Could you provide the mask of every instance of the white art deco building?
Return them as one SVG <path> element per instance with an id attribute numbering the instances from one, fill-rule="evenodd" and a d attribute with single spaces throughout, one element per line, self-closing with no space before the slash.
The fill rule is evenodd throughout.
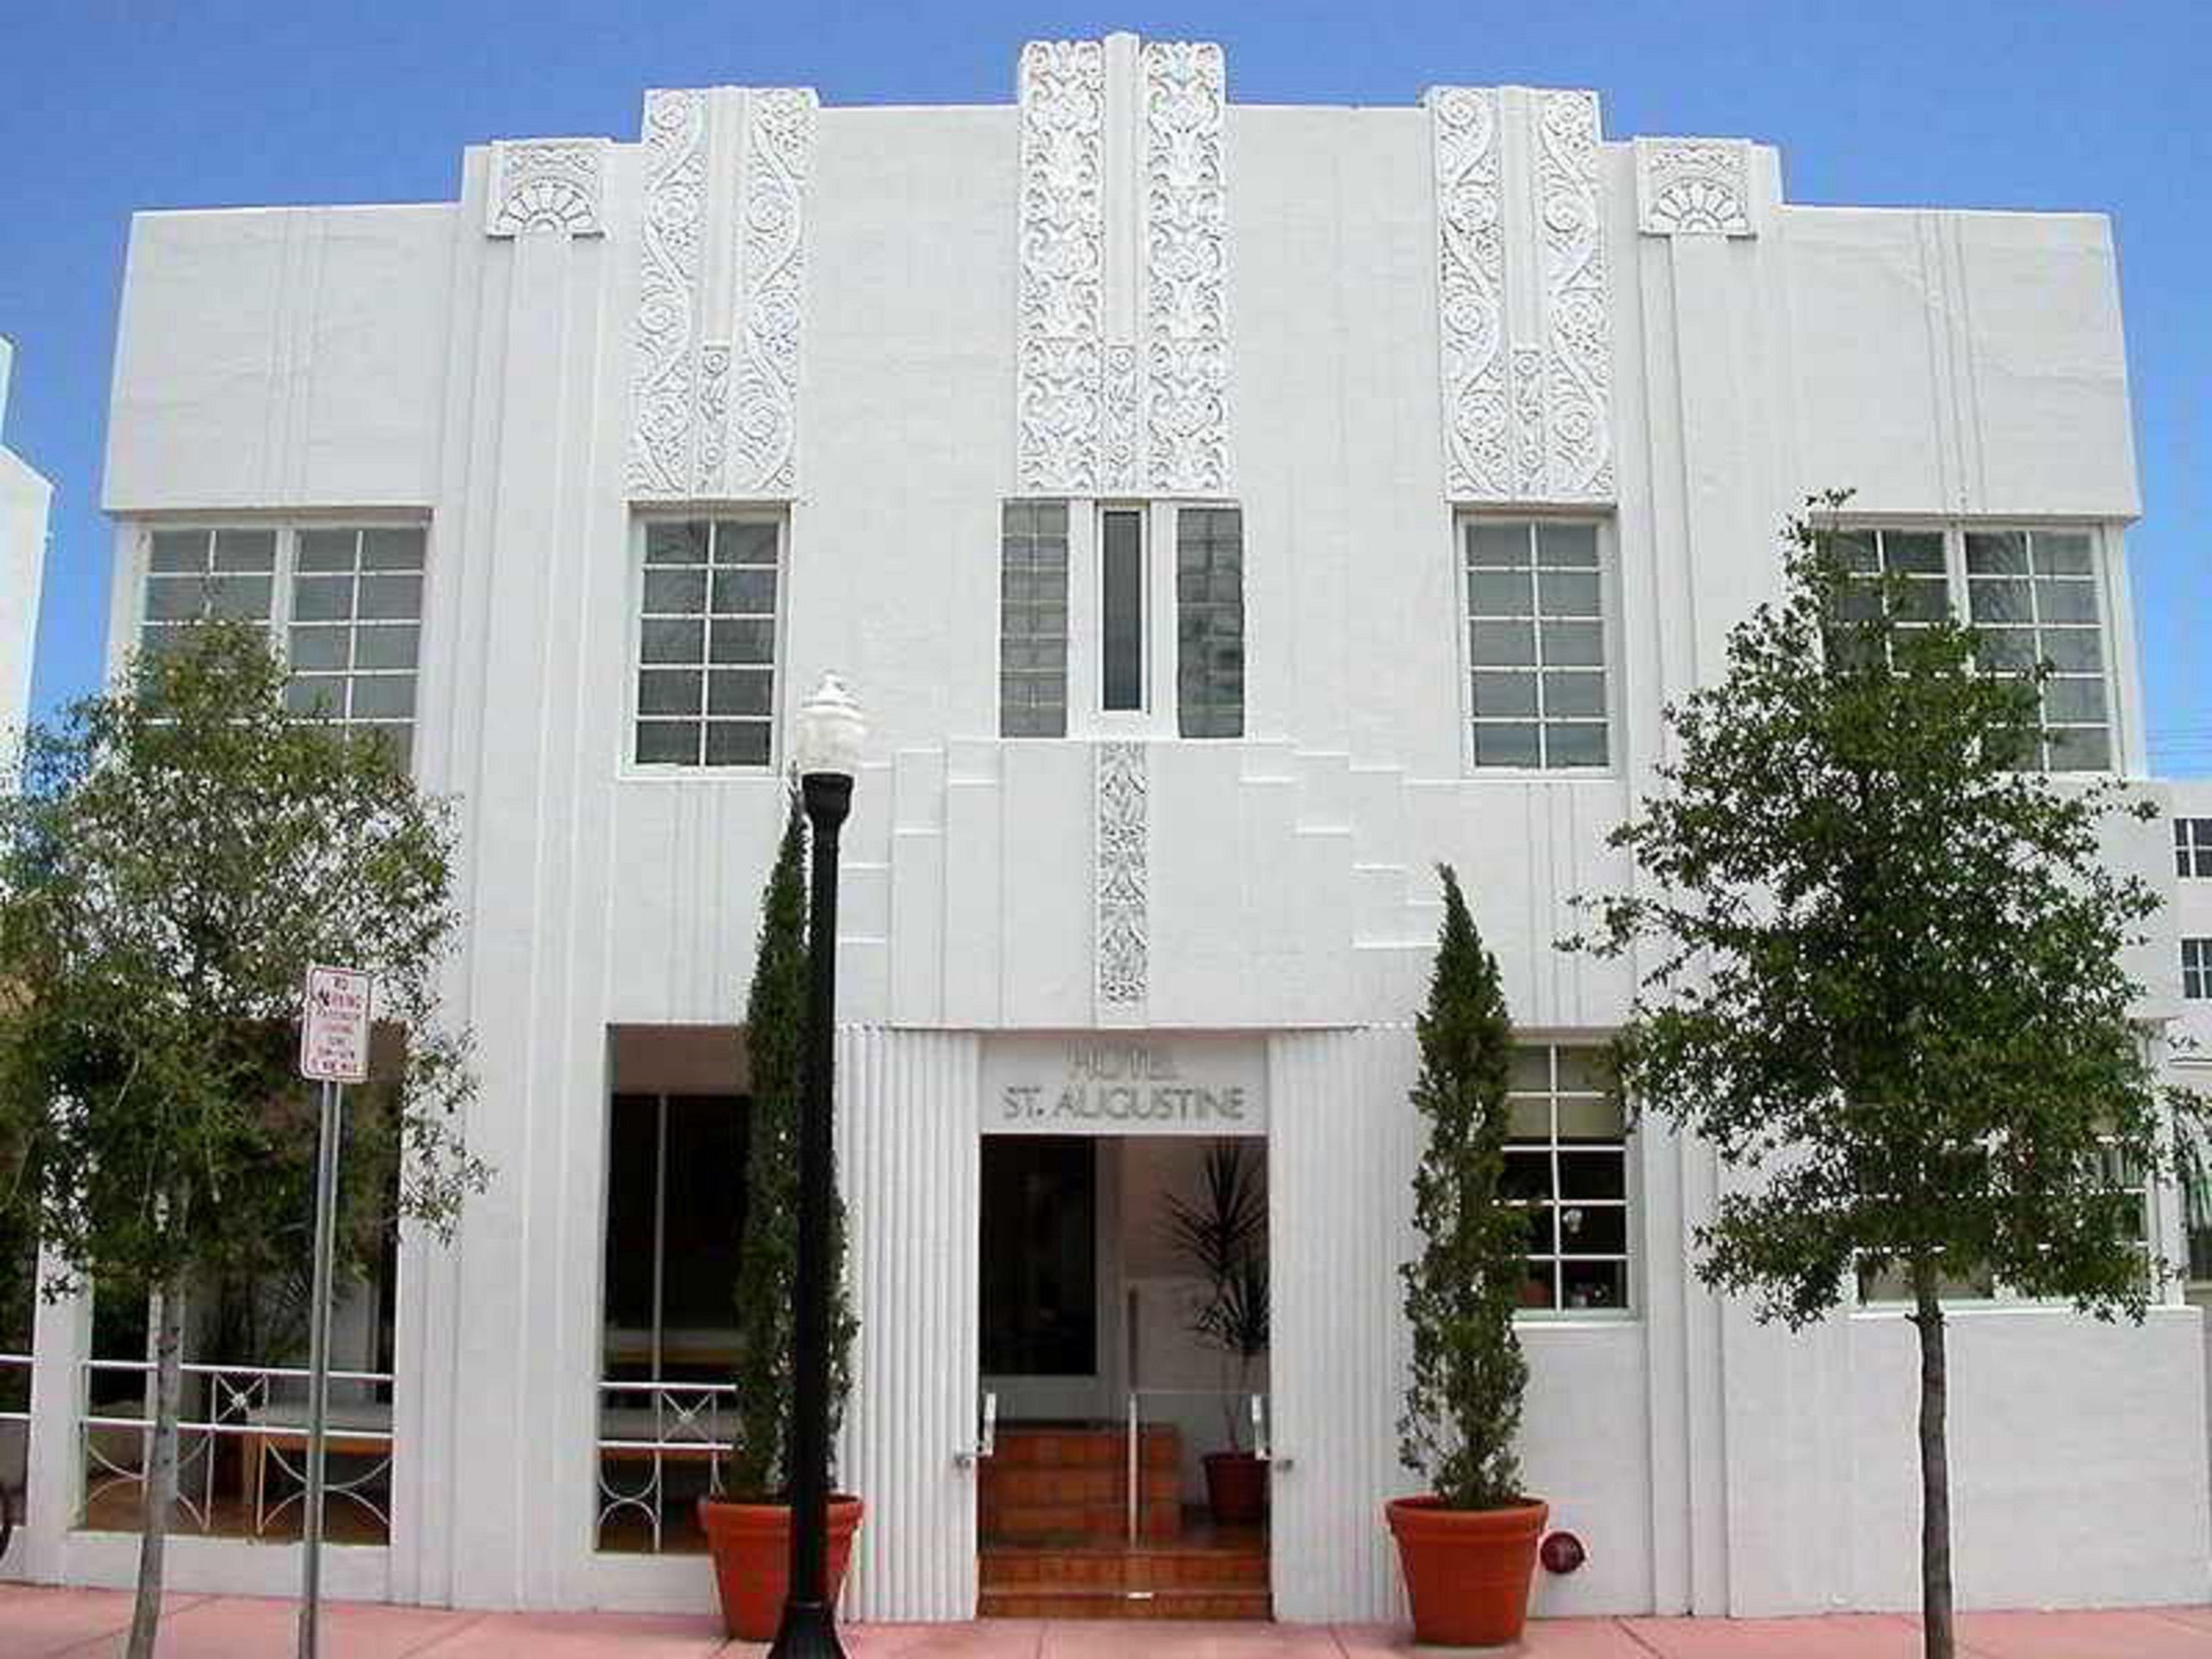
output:
<path id="1" fill-rule="evenodd" d="M 1389 1616 L 1400 1595 L 1379 1505 L 1399 1492 L 1400 1287 L 1419 1128 L 1405 1097 L 1438 911 L 1433 865 L 1455 864 L 1502 964 L 1522 1042 L 1514 1177 L 1537 1220 L 1527 1292 L 1527 1475 L 1589 1560 L 1537 1586 L 1538 1613 L 1904 1607 L 1915 1601 L 1914 1335 L 1875 1283 L 1850 1312 L 1792 1338 L 1697 1285 L 1689 1239 L 1723 1180 L 1708 1149 L 1625 1126 L 1590 1084 L 1589 1052 L 1625 1015 L 1627 971 L 1554 951 L 1573 896 L 1631 881 L 1606 841 L 1667 754 L 1662 705 L 1718 672 L 1726 628 L 1779 584 L 1776 527 L 1808 490 L 1848 485 L 1870 547 L 2053 659 L 2054 769 L 2146 770 L 2123 533 L 2139 512 L 2111 228 L 2100 216 L 1821 208 L 1786 202 L 1777 150 L 1739 138 L 1606 138 L 1593 92 L 1451 84 L 1399 108 L 1235 105 L 1217 46 L 1121 37 L 1026 46 L 1010 106 L 823 108 L 802 88 L 651 91 L 638 140 L 526 139 L 469 149 L 456 203 L 141 215 L 125 282 L 106 490 L 117 534 L 110 659 L 208 607 L 269 618 L 314 698 L 406 743 L 422 783 L 459 802 L 467 934 L 451 994 L 480 1042 L 473 1144 L 498 1170 L 450 1252 L 410 1243 L 348 1303 L 351 1505 L 325 1581 L 340 1594 L 470 1606 L 704 1607 L 713 1594 L 684 1514 L 708 1474 L 745 1110 L 739 1018 L 796 703 L 825 668 L 848 677 L 873 727 L 848 833 L 841 947 L 840 1132 L 861 1333 L 841 1478 L 871 1504 L 848 1612 L 929 1620 L 998 1609 L 978 1548 L 1135 1499 L 1149 1536 L 1197 1501 L 1196 1455 L 1255 1420 L 1273 1459 L 1261 1602 L 1282 1619 Z M 1986 1288 L 1960 1302 L 1952 1348 L 1959 1589 L 1974 1607 L 2203 1600 L 2211 1557 L 2201 1321 L 2178 1290 L 2139 1327 L 2106 1328 Z M 76 1583 L 125 1581 L 137 1372 L 128 1321 L 70 1303 L 40 1313 L 29 1418 L 32 1532 L 14 1570 Z M 278 1351 L 216 1352 L 207 1335 L 179 1585 L 289 1590 L 297 1413 Z M 1158 1219 L 1219 1135 L 1265 1161 L 1273 1348 L 1237 1390 L 1183 1328 L 1189 1280 Z M 1112 1439 L 1133 1410 L 1167 1474 L 1091 1486 L 995 1466 L 1039 1419 Z M 2171 932 L 2136 963 L 2154 1027 L 2182 1007 Z M 2113 857 L 2169 881 L 2166 825 L 2116 836 Z M 2144 1225 L 2178 1258 L 2185 1206 L 2150 1192 Z"/>

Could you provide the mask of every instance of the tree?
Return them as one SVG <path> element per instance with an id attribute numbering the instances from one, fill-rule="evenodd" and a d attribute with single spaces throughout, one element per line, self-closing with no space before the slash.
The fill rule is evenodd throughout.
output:
<path id="1" fill-rule="evenodd" d="M 730 1491 L 743 1501 L 765 1501 L 787 1496 L 790 1481 L 799 1172 L 799 1135 L 809 987 L 806 823 L 799 793 L 792 790 L 776 859 L 763 890 L 754 978 L 749 992 L 745 1015 L 750 1095 L 744 1212 L 736 1285 L 737 1380 Z M 833 1195 L 830 1264 L 830 1431 L 834 1439 L 849 1388 L 851 1342 L 857 1328 L 844 1278 L 845 1224 L 842 1199 Z"/>
<path id="2" fill-rule="evenodd" d="M 1845 496 L 1816 497 L 1787 530 L 1786 592 L 1731 631 L 1724 678 L 1668 710 L 1680 758 L 1659 769 L 1663 789 L 1611 838 L 1639 867 L 1638 890 L 1596 902 L 1597 927 L 1563 946 L 1618 957 L 1641 945 L 1639 994 L 1615 1051 L 1629 1097 L 1706 1140 L 1747 1177 L 1699 1230 L 1701 1277 L 1796 1330 L 1836 1308 L 1859 1273 L 1902 1274 L 1918 1335 L 1923 1626 L 1930 1659 L 1952 1655 L 1944 1287 L 1985 1278 L 2098 1315 L 2140 1319 L 2166 1265 L 2145 1255 L 2138 1204 L 2119 1188 L 2170 1177 L 2178 1165 L 2172 1114 L 2194 1115 L 2194 1097 L 2160 1087 L 2130 1012 L 2139 996 L 2119 957 L 2159 902 L 2144 881 L 2112 870 L 2099 850 L 2107 815 L 2156 816 L 2114 779 L 2055 781 L 2039 772 L 2042 666 L 2016 674 L 1977 665 L 1996 652 L 1922 583 L 1876 571 L 1866 538 L 1825 526 Z"/>
<path id="3" fill-rule="evenodd" d="M 73 705 L 58 727 L 27 735 L 23 791 L 0 808 L 0 1157 L 17 1177 L 5 1200 L 62 1266 L 50 1295 L 83 1286 L 149 1297 L 155 1383 L 131 1659 L 150 1654 L 159 1613 L 166 1524 L 175 1500 L 185 1293 L 193 1280 L 246 1274 L 271 1264 L 271 1218 L 299 1210 L 314 1165 L 317 1111 L 294 1066 L 301 987 L 311 963 L 347 963 L 376 975 L 385 1060 L 360 1100 L 362 1132 L 397 1144 L 398 1214 L 448 1235 L 464 1196 L 487 1177 L 465 1149 L 457 1115 L 472 1091 L 465 1037 L 441 1025 L 434 978 L 455 927 L 449 876 L 453 837 L 443 807 L 422 799 L 381 741 L 283 711 L 286 672 L 256 626 L 208 623 L 141 660 L 119 687 Z"/>
<path id="4" fill-rule="evenodd" d="M 1422 1064 L 1410 1097 L 1429 1124 L 1429 1139 L 1414 1179 L 1415 1224 L 1424 1241 L 1420 1256 L 1402 1267 L 1406 1317 L 1413 1336 L 1412 1370 L 1400 1426 L 1401 1463 L 1427 1479 L 1445 1508 L 1495 1510 L 1522 1501 L 1516 1444 L 1528 1370 L 1512 1322 L 1527 1269 L 1528 1233 L 1525 1215 L 1499 1200 L 1510 1114 L 1507 1100 L 1512 1032 L 1496 963 L 1480 939 L 1451 866 L 1439 866 L 1445 905 L 1426 1007 L 1415 1022 Z"/>

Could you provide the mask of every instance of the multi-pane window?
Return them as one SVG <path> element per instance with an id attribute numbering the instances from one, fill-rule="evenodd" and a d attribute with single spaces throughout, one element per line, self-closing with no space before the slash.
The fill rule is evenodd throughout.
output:
<path id="1" fill-rule="evenodd" d="M 1896 618 L 1908 629 L 1960 611 L 1978 632 L 1978 665 L 1987 673 L 2021 673 L 2050 664 L 2039 713 L 2045 732 L 2036 763 L 2051 771 L 2100 770 L 2112 765 L 2112 720 L 2094 538 L 2087 530 L 1912 529 L 1869 526 L 1834 532 L 1834 544 L 1851 568 L 1864 574 L 1887 573 L 1905 579 Z M 1845 595 L 1839 611 L 1844 620 L 1863 619 L 1881 599 L 1869 592 Z M 1849 641 L 1838 637 L 1831 648 L 1846 648 Z"/>
<path id="2" fill-rule="evenodd" d="M 2053 771 L 2104 769 L 2111 765 L 2111 741 L 2095 568 L 2091 538 L 2085 532 L 1968 531 L 1964 536 L 1970 619 L 1981 635 L 1978 660 L 1984 669 L 2018 672 L 2045 660 L 2052 668 L 2042 692 L 2043 766 Z"/>
<path id="3" fill-rule="evenodd" d="M 1528 1273 L 1522 1294 L 1524 1308 L 1550 1310 L 1621 1309 L 1628 1303 L 1628 1200 L 1626 1137 L 1621 1107 L 1607 1089 L 1601 1048 L 1580 1046 L 1537 1045 L 1516 1048 L 1510 1064 L 1510 1126 L 1502 1188 L 1507 1201 L 1527 1211 L 1529 1232 Z"/>
<path id="4" fill-rule="evenodd" d="M 1475 520 L 1465 526 L 1466 588 L 1472 690 L 1473 762 L 1478 767 L 1567 769 L 1606 767 L 1609 759 L 1602 572 L 1596 526 L 1590 523 Z"/>
<path id="5" fill-rule="evenodd" d="M 205 617 L 255 620 L 272 628 L 292 672 L 285 693 L 287 709 L 384 734 L 403 763 L 410 751 L 423 595 L 426 531 L 420 526 L 225 527 L 156 530 L 150 532 L 141 647 L 157 652 L 179 637 L 178 630 Z"/>
<path id="6" fill-rule="evenodd" d="M 2212 938 L 2184 938 L 2180 942 L 2184 997 L 2189 1000 L 2212 1000 Z"/>
<path id="7" fill-rule="evenodd" d="M 2173 820 L 2176 872 L 2182 878 L 2212 878 L 2212 818 L 2182 817 Z"/>
<path id="8" fill-rule="evenodd" d="M 1243 735 L 1244 668 L 1242 510 L 1232 507 L 1179 508 L 1176 519 L 1179 732 L 1185 738 L 1238 738 Z"/>
<path id="9" fill-rule="evenodd" d="M 634 755 L 638 763 L 720 767 L 767 767 L 772 755 L 780 527 L 775 520 L 734 518 L 646 522 Z"/>
<path id="10" fill-rule="evenodd" d="M 1100 513 L 1099 550 L 1101 626 L 1100 708 L 1108 712 L 1138 712 L 1146 708 L 1146 648 L 1145 512 L 1140 508 L 1115 507 Z"/>
<path id="11" fill-rule="evenodd" d="M 1000 732 L 1002 736 L 1058 738 L 1066 736 L 1068 611 L 1068 514 L 1066 501 L 1008 501 L 1002 509 L 1000 658 Z"/>

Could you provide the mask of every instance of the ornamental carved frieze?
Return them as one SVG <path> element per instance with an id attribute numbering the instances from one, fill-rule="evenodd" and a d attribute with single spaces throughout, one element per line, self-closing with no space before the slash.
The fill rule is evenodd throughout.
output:
<path id="1" fill-rule="evenodd" d="M 1144 47 L 1145 174 L 1146 431 L 1152 488 L 1173 494 L 1223 491 L 1227 483 L 1228 350 L 1225 298 L 1226 226 L 1224 180 L 1225 67 L 1221 47 L 1206 42 L 1153 42 Z"/>
<path id="2" fill-rule="evenodd" d="M 1225 67 L 1219 46 L 1205 42 L 1137 42 L 1124 36 L 1115 41 L 1030 42 L 1021 55 L 1015 475 L 1023 493 L 1086 495 L 1121 493 L 1216 494 L 1229 489 L 1230 358 L 1226 298 Z M 1109 179 L 1109 132 L 1129 135 Z"/>
<path id="3" fill-rule="evenodd" d="M 1101 1008 L 1133 1009 L 1141 1006 L 1148 995 L 1148 870 L 1149 811 L 1146 750 L 1142 742 L 1102 742 L 1096 748 L 1095 929 L 1095 990 Z"/>
<path id="4" fill-rule="evenodd" d="M 1437 227 L 1441 409 L 1446 492 L 1453 501 L 1607 502 L 1615 494 L 1611 417 L 1609 295 L 1598 167 L 1601 143 L 1597 100 L 1587 91 L 1452 87 L 1429 94 Z"/>
<path id="5" fill-rule="evenodd" d="M 645 156 L 630 492 L 635 498 L 779 499 L 796 495 L 799 368 L 805 301 L 806 208 L 817 102 L 808 88 L 726 88 L 651 91 L 647 97 L 642 143 Z"/>
<path id="6" fill-rule="evenodd" d="M 1020 146 L 1018 320 L 1017 474 L 1024 491 L 1096 495 L 1100 477 L 1103 342 L 1105 74 L 1103 48 L 1094 41 L 1036 41 L 1024 46 L 1019 69 Z"/>
<path id="7" fill-rule="evenodd" d="M 601 210 L 605 140 L 598 137 L 494 142 L 486 204 L 485 235 L 505 239 L 540 231 L 574 236 L 602 235 Z"/>
<path id="8" fill-rule="evenodd" d="M 1755 235 L 1749 204 L 1749 142 L 1745 140 L 1639 137 L 1634 141 L 1640 231 L 1651 235 L 1706 235 L 1745 238 Z"/>

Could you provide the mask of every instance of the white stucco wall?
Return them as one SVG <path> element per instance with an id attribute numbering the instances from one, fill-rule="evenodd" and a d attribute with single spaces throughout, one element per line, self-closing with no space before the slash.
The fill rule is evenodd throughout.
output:
<path id="1" fill-rule="evenodd" d="M 15 453 L 0 446 L 0 752 L 12 756 L 27 716 L 52 485 Z M 0 337 L 0 436 L 3 436 L 14 346 Z"/>
<path id="2" fill-rule="evenodd" d="M 1224 495 L 1243 507 L 1248 735 L 1239 742 L 1180 743 L 1167 721 L 1122 725 L 1143 741 L 1147 969 L 1140 1001 L 1105 996 L 1097 946 L 1099 753 L 1080 712 L 1069 741 L 1000 740 L 997 727 L 997 518 L 1016 472 L 1022 118 L 1014 107 L 821 109 L 809 174 L 794 483 L 778 659 L 780 714 L 827 667 L 847 674 L 873 727 L 847 833 L 840 1011 L 865 1383 L 848 1437 L 875 1513 L 854 1605 L 878 1615 L 951 1616 L 973 1604 L 974 1099 L 976 1032 L 1101 1028 L 1267 1032 L 1277 1344 L 1276 1605 L 1283 1617 L 1388 1616 L 1400 1595 L 1378 1506 L 1407 1478 L 1395 1466 L 1407 1180 L 1417 1150 L 1405 1021 L 1419 1004 L 1437 910 L 1431 868 L 1460 868 L 1517 1018 L 1531 1032 L 1572 1038 L 1617 1024 L 1629 971 L 1559 955 L 1570 899 L 1631 875 L 1604 835 L 1654 782 L 1666 750 L 1659 709 L 1721 667 L 1726 628 L 1778 585 L 1774 532 L 1808 490 L 1850 486 L 1869 513 L 1929 521 L 2079 522 L 2096 529 L 2106 564 L 2116 744 L 2127 768 L 2143 763 L 2120 532 L 2138 509 L 2109 229 L 2095 216 L 1807 209 L 1782 202 L 1779 158 L 1761 146 L 1740 150 L 1741 228 L 1729 234 L 1646 234 L 1636 153 L 1609 142 L 1595 154 L 1611 486 L 1577 509 L 1604 524 L 1613 766 L 1580 778 L 1469 775 L 1464 757 L 1455 504 L 1444 462 L 1433 118 L 1419 109 L 1230 106 L 1221 249 L 1230 374 Z M 469 1125 L 498 1172 L 450 1253 L 410 1245 L 402 1280 L 395 1540 L 379 1593 L 468 1606 L 704 1605 L 696 1563 L 596 1555 L 590 1537 L 608 1028 L 728 1022 L 744 990 L 755 905 L 780 820 L 774 775 L 656 773 L 628 763 L 637 559 L 629 473 L 647 159 L 639 146 L 601 152 L 591 232 L 486 236 L 495 156 L 471 149 L 457 204 L 158 214 L 135 221 L 118 343 L 106 503 L 120 521 L 113 638 L 132 637 L 143 526 L 168 514 L 343 513 L 371 507 L 428 515 L 428 575 L 416 762 L 425 784 L 459 802 L 466 945 L 449 981 L 484 1085 Z M 1705 1150 L 1648 1133 L 1636 1144 L 1632 1317 L 1531 1326 L 1526 1460 L 1592 1553 L 1574 1577 L 1540 1583 L 1540 1612 L 1737 1612 L 1900 1604 L 1911 1464 L 1893 1327 L 1842 1318 L 1801 1340 L 1757 1328 L 1695 1281 L 1689 1242 L 1718 1184 Z M 2203 1389 L 2192 1314 L 2114 1334 L 2046 1310 L 1961 1321 L 1959 1577 L 1970 1605 L 2203 1595 L 2207 1526 Z M 1538 326 L 1534 232 L 1506 249 L 1504 326 Z M 2087 1547 L 2063 1494 L 2130 1495 L 2110 1546 Z M 710 262 L 732 241 L 736 140 L 719 126 Z M 1109 142 L 1103 214 L 1125 230 L 1137 187 L 1125 138 Z M 1510 223 L 1532 223 L 1530 139 L 1508 120 Z M 2172 867 L 2162 822 L 2115 836 L 2113 855 L 2148 871 Z M 52 1542 L 53 1571 L 102 1577 L 106 1544 Z M 205 1571 L 283 1588 L 282 1551 Z"/>

